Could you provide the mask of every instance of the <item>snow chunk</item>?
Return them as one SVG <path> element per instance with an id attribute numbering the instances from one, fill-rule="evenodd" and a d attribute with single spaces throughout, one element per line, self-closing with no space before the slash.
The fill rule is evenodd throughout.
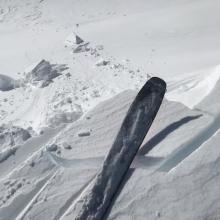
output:
<path id="1" fill-rule="evenodd" d="M 55 112 L 53 116 L 50 117 L 47 121 L 48 125 L 51 127 L 56 127 L 64 123 L 70 123 L 75 121 L 81 117 L 82 113 L 83 112 L 79 112 L 75 111 L 77 112 Z"/>
<path id="2" fill-rule="evenodd" d="M 84 40 L 78 35 L 74 33 L 72 33 L 66 38 L 65 43 L 66 47 L 68 45 L 73 46 L 75 44 L 79 45 L 80 44 L 84 43 Z"/>
<path id="3" fill-rule="evenodd" d="M 83 40 L 77 35 L 75 35 L 75 42 L 76 44 L 80 44 L 84 42 L 84 40 Z"/>
<path id="4" fill-rule="evenodd" d="M 60 73 L 68 68 L 64 65 L 60 65 L 50 64 L 50 62 L 43 60 L 37 64 L 33 70 L 28 73 L 25 79 L 26 82 L 29 82 L 35 85 L 39 83 L 40 87 L 45 87 L 49 85 L 52 81 L 52 80 L 62 74 Z"/>
<path id="5" fill-rule="evenodd" d="M 90 50 L 89 46 L 88 48 L 89 43 L 87 41 L 86 43 L 78 45 L 76 48 L 73 48 L 73 53 L 77 53 L 86 52 Z"/>
<path id="6" fill-rule="evenodd" d="M 80 131 L 78 134 L 79 138 L 80 137 L 90 136 L 91 132 L 89 131 Z"/>
<path id="7" fill-rule="evenodd" d="M 72 148 L 73 147 L 69 144 L 65 142 L 64 142 L 62 146 L 63 146 L 63 148 L 67 150 L 71 150 Z"/>
<path id="8" fill-rule="evenodd" d="M 110 61 L 102 59 L 100 59 L 96 64 L 96 66 L 105 66 L 109 64 L 110 62 Z"/>
<path id="9" fill-rule="evenodd" d="M 58 147 L 58 145 L 54 144 L 52 144 L 46 147 L 47 151 L 57 151 Z"/>
<path id="10" fill-rule="evenodd" d="M 10 147 L 24 143 L 27 140 L 31 137 L 31 135 L 29 131 L 24 129 L 20 127 L 14 126 L 13 126 L 4 125 L 0 127 L 0 145 L 1 149 L 3 149 L 10 146 Z"/>
<path id="11" fill-rule="evenodd" d="M 17 149 L 17 147 L 9 147 L 5 149 L 0 152 L 0 163 L 1 163 L 8 159 L 11 155 L 15 154 L 15 153 Z"/>

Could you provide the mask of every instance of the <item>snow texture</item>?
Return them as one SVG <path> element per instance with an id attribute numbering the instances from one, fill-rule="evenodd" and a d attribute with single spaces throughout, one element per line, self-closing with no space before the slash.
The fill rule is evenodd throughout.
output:
<path id="1" fill-rule="evenodd" d="M 167 83 L 167 92 L 157 115 L 133 162 L 112 201 L 105 218 L 109 220 L 128 220 L 132 219 L 145 220 L 187 220 L 204 219 L 213 220 L 220 219 L 220 193 L 219 189 L 220 179 L 219 117 L 220 109 L 220 76 L 219 69 L 220 45 L 219 12 L 220 4 L 219 0 L 202 0 L 198 1 L 180 0 L 135 0 L 92 0 L 67 0 L 63 1 L 53 0 L 0 0 L 0 165 L 0 220 L 73 220 L 75 214 L 81 212 L 81 205 L 76 211 L 76 205 L 83 198 L 89 197 L 97 174 L 111 147 L 128 109 L 137 93 L 149 78 L 156 76 L 164 79 Z M 52 151 L 48 150 L 53 144 L 57 146 Z"/>

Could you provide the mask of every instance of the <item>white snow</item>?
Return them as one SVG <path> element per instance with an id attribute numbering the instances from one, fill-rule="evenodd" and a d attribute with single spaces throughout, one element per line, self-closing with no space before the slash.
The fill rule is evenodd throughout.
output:
<path id="1" fill-rule="evenodd" d="M 170 84 L 169 90 L 167 94 L 166 95 L 167 99 L 171 100 L 172 101 L 177 101 L 181 102 L 187 106 L 191 108 L 192 108 L 200 102 L 212 91 L 215 86 L 217 81 L 220 80 L 220 67 L 219 65 L 208 69 L 205 69 L 200 71 L 187 74 L 187 77 L 181 79 L 180 77 L 176 78 L 177 79 L 174 78 Z M 181 81 L 181 85 L 179 85 L 178 81 Z"/>
<path id="2" fill-rule="evenodd" d="M 119 0 L 67 0 L 61 1 L 47 0 L 0 0 L 0 220 L 28 219 L 35 220 L 73 219 L 72 208 L 80 198 L 87 193 L 90 186 L 112 144 L 128 108 L 137 92 L 151 76 L 158 76 L 164 79 L 168 85 L 166 96 L 159 112 L 134 162 L 113 202 L 107 218 L 112 220 L 137 219 L 187 220 L 220 218 L 219 168 L 220 154 L 219 148 L 220 78 L 220 43 L 219 14 L 220 4 L 219 0 L 156 0 Z M 84 41 L 79 42 L 76 35 Z M 166 163 L 170 164 L 169 168 L 165 167 Z"/>

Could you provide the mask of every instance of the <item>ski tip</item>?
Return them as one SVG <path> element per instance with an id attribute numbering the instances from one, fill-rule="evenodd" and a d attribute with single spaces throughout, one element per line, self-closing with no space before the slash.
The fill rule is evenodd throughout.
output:
<path id="1" fill-rule="evenodd" d="M 158 77 L 153 77 L 149 79 L 148 83 L 150 83 L 154 85 L 155 86 L 159 86 L 163 88 L 166 88 L 166 82 L 162 79 Z"/>
<path id="2" fill-rule="evenodd" d="M 159 95 L 161 97 L 163 97 L 166 91 L 166 82 L 162 79 L 158 77 L 153 77 L 149 79 L 142 88 L 139 92 L 138 95 L 139 98 L 137 99 L 142 99 L 146 97 L 147 97 L 148 94 L 152 94 L 153 93 Z"/>

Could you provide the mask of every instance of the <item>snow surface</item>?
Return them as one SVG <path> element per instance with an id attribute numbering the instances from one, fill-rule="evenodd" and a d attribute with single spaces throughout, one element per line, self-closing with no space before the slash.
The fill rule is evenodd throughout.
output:
<path id="1" fill-rule="evenodd" d="M 86 195 L 111 146 L 126 113 L 137 92 L 151 76 L 161 76 L 168 84 L 167 93 L 160 110 L 133 163 L 112 203 L 106 219 L 126 220 L 131 219 L 179 219 L 187 220 L 204 219 L 213 220 L 220 219 L 220 195 L 218 187 L 220 182 L 219 118 L 220 110 L 219 98 L 220 94 L 220 43 L 219 14 L 220 4 L 219 0 L 156 0 L 119 0 L 66 0 L 62 1 L 52 0 L 0 0 L 0 188 L 0 220 L 19 220 L 23 219 L 48 220 L 73 219 L 73 206 Z M 76 36 L 80 37 L 84 42 L 77 41 Z"/>

